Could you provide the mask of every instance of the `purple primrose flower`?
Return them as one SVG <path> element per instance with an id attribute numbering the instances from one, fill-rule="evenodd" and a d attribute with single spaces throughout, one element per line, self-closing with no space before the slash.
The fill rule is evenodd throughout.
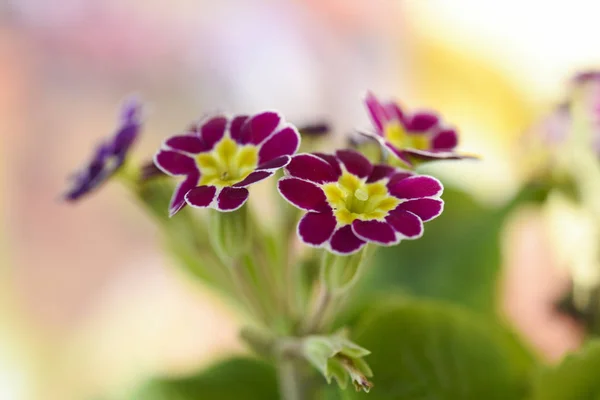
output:
<path id="1" fill-rule="evenodd" d="M 365 99 L 365 104 L 375 129 L 375 133 L 362 133 L 375 139 L 395 157 L 403 166 L 412 167 L 416 164 L 424 162 L 446 159 L 462 159 L 471 157 L 458 154 L 454 152 L 458 142 L 458 136 L 454 128 L 446 126 L 435 112 L 429 111 L 418 111 L 411 114 L 403 110 L 396 102 L 382 102 L 373 94 L 369 92 Z"/>
<path id="2" fill-rule="evenodd" d="M 72 177 L 73 182 L 69 190 L 64 196 L 65 200 L 70 201 L 74 201 L 91 192 L 96 189 L 105 182 L 122 166 L 131 147 L 136 140 L 141 129 L 142 111 L 142 107 L 138 98 L 134 97 L 130 97 L 123 104 L 121 110 L 119 127 L 113 137 L 99 145 L 94 154 L 91 160 L 85 168 Z"/>
<path id="3" fill-rule="evenodd" d="M 333 155 L 319 153 L 295 155 L 286 168 L 287 176 L 280 179 L 278 185 L 279 193 L 293 205 L 307 212 L 298 223 L 298 235 L 304 243 L 316 247 L 324 247 L 335 254 L 350 254 L 359 250 L 368 242 L 389 246 L 399 243 L 403 239 L 415 239 L 423 235 L 423 223 L 440 215 L 443 209 L 443 202 L 440 198 L 443 190 L 442 184 L 436 178 L 416 174 L 386 165 L 373 165 L 361 154 L 353 150 L 339 150 Z"/>
<path id="4" fill-rule="evenodd" d="M 252 116 L 241 115 L 230 118 L 221 115 L 213 116 L 195 125 L 186 133 L 168 138 L 155 156 L 154 160 L 157 167 L 167 174 L 184 178 L 174 192 L 169 209 L 171 216 L 178 212 L 186 203 L 192 206 L 203 208 L 209 207 L 221 211 L 233 211 L 241 207 L 250 196 L 247 187 L 271 176 L 274 172 L 288 164 L 291 156 L 297 151 L 300 143 L 300 135 L 295 127 L 285 122 L 282 116 L 275 112 L 263 112 Z"/>

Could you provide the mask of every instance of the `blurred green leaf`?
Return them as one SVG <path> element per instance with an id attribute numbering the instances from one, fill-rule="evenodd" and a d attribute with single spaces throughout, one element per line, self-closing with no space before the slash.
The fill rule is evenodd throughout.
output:
<path id="1" fill-rule="evenodd" d="M 532 399 L 536 400 L 585 400 L 583 399 L 595 400 L 600 399 L 600 381 L 599 377 L 600 365 L 600 340 L 594 340 L 589 343 L 582 349 L 576 353 L 568 356 L 557 367 L 545 369 L 538 377 L 535 382 Z"/>
<path id="2" fill-rule="evenodd" d="M 353 340 L 373 353 L 365 358 L 374 372 L 372 380 L 374 387 L 368 395 L 353 392 L 351 398 L 375 400 L 379 399 L 394 400 L 415 399 L 508 400 L 525 398 L 534 364 L 533 358 L 513 336 L 500 325 L 481 318 L 476 314 L 446 304 L 423 300 L 388 303 L 369 312 L 358 325 Z"/>
<path id="3" fill-rule="evenodd" d="M 195 375 L 181 378 L 165 378 L 152 380 L 136 390 L 129 400 L 221 400 L 258 399 L 262 400 L 279 399 L 275 369 L 271 365 L 255 359 L 238 357 L 229 359 L 213 366 Z"/>
<path id="4" fill-rule="evenodd" d="M 358 291 L 359 296 L 368 299 L 372 298 L 374 292 L 401 292 L 413 296 L 445 300 L 485 314 L 494 314 L 495 308 L 497 279 L 501 264 L 501 256 L 499 246 L 501 231 L 507 216 L 518 204 L 536 199 L 538 195 L 537 188 L 527 188 L 520 193 L 508 204 L 501 208 L 495 209 L 487 208 L 479 204 L 471 197 L 463 192 L 452 189 L 446 189 L 443 196 L 445 207 L 443 214 L 433 221 L 426 223 L 424 236 L 417 240 L 403 242 L 397 246 L 380 249 L 375 258 L 372 267 Z"/>

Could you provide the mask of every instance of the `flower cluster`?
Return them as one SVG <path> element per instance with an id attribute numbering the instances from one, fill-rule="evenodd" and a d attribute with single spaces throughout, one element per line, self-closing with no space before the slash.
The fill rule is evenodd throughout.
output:
<path id="1" fill-rule="evenodd" d="M 124 102 L 121 110 L 119 127 L 113 137 L 99 145 L 87 166 L 82 170 L 73 176 L 73 182 L 70 188 L 64 196 L 67 201 L 74 201 L 91 192 L 97 188 L 105 182 L 118 171 L 124 163 L 127 155 L 138 136 L 141 129 L 142 113 L 142 109 L 140 101 L 135 97 L 131 97 Z"/>
<path id="2" fill-rule="evenodd" d="M 164 143 L 163 148 L 155 155 L 155 164 L 168 175 L 185 177 L 175 191 L 169 208 L 170 216 L 178 212 L 186 203 L 192 206 L 202 208 L 213 208 L 219 211 L 233 211 L 239 208 L 247 201 L 249 194 L 247 187 L 269 177 L 276 171 L 289 163 L 291 155 L 297 151 L 300 141 L 299 133 L 295 127 L 285 122 L 282 116 L 275 112 L 264 112 L 251 116 L 242 115 L 231 118 L 224 116 L 215 116 L 191 127 L 188 132 L 168 138 Z"/>
<path id="3" fill-rule="evenodd" d="M 420 238 L 424 232 L 424 223 L 440 216 L 444 207 L 442 184 L 435 178 L 413 171 L 423 161 L 464 158 L 454 151 L 458 141 L 456 131 L 443 125 L 436 114 L 429 112 L 406 113 L 393 103 L 381 103 L 370 93 L 365 101 L 375 127 L 374 141 L 363 135 L 356 149 L 341 149 L 331 153 L 318 152 L 319 147 L 332 131 L 328 123 L 319 121 L 298 129 L 277 112 L 265 111 L 250 115 L 210 115 L 181 132 L 167 138 L 153 156 L 153 164 L 143 163 L 133 174 L 130 167 L 120 175 L 131 190 L 158 219 L 166 235 L 169 248 L 183 266 L 195 276 L 237 301 L 261 327 L 247 331 L 244 339 L 257 352 L 288 367 L 300 362 L 309 363 L 330 382 L 334 380 L 344 389 L 351 381 L 357 390 L 368 391 L 374 386 L 369 379 L 373 374 L 365 358 L 370 352 L 349 340 L 343 332 L 330 334 L 341 304 L 360 277 L 363 268 L 376 246 L 393 246 L 403 240 Z M 121 169 L 141 129 L 141 104 L 133 98 L 123 106 L 119 128 L 113 137 L 101 144 L 87 167 L 77 177 L 65 198 L 75 200 L 95 189 Z M 302 216 L 291 207 L 279 208 L 282 224 L 275 225 L 283 232 L 266 232 L 251 215 L 252 207 L 244 207 L 250 196 L 249 187 L 278 173 L 277 187 L 280 197 L 304 212 Z M 295 279 L 297 267 L 308 261 L 313 262 L 320 252 L 319 274 Z M 187 206 L 210 209 L 209 218 L 196 218 L 189 212 L 174 220 L 168 219 Z M 299 240 L 309 246 L 323 250 L 298 253 L 284 247 L 295 245 L 294 226 Z M 285 390 L 296 391 L 298 384 Z M 159 180 L 159 176 L 176 178 Z"/>
<path id="4" fill-rule="evenodd" d="M 415 239 L 423 234 L 423 222 L 433 219 L 443 211 L 443 201 L 439 198 L 443 189 L 440 181 L 428 176 L 421 176 L 386 165 L 373 165 L 361 154 L 352 150 L 339 150 L 333 155 L 319 153 L 295 155 L 286 168 L 287 176 L 279 181 L 278 186 L 280 194 L 293 205 L 307 212 L 298 223 L 298 235 L 304 243 L 316 247 L 324 247 L 337 254 L 350 254 L 359 250 L 368 242 L 389 246 L 399 243 L 403 239 Z"/>
<path id="5" fill-rule="evenodd" d="M 418 111 L 410 114 L 394 102 L 382 102 L 373 94 L 369 92 L 366 97 L 365 104 L 375 129 L 375 133 L 367 132 L 362 133 L 377 140 L 393 156 L 396 163 L 404 167 L 410 168 L 422 162 L 449 159 L 461 159 L 470 157 L 455 152 L 458 142 L 458 137 L 455 129 L 445 125 L 439 116 L 431 111 Z"/>

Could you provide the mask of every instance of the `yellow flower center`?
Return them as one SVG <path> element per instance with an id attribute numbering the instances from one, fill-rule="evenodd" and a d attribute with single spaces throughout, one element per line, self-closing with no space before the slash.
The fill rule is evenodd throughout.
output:
<path id="1" fill-rule="evenodd" d="M 395 147 L 399 149 L 405 149 L 407 148 L 421 150 L 427 150 L 430 146 L 429 138 L 424 134 L 410 134 L 399 122 L 393 122 L 386 125 L 384 129 L 384 137 Z"/>
<path id="2" fill-rule="evenodd" d="M 329 183 L 323 185 L 323 189 L 325 193 L 327 201 L 333 210 L 336 218 L 341 224 L 351 224 L 355 219 L 365 220 L 380 220 L 384 219 L 388 212 L 394 209 L 400 204 L 400 200 L 394 197 L 389 194 L 384 181 L 372 183 L 367 183 L 356 176 L 345 171 L 337 182 Z"/>
<path id="3" fill-rule="evenodd" d="M 211 185 L 219 187 L 224 187 L 231 186 L 243 180 L 252 172 L 256 169 L 258 161 L 258 150 L 255 146 L 249 145 L 239 145 L 226 134 L 215 146 L 211 152 L 199 154 L 196 158 L 196 162 L 201 174 L 199 185 Z"/>

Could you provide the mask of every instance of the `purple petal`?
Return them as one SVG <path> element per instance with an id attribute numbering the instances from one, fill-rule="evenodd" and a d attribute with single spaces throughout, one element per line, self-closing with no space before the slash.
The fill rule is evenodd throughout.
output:
<path id="1" fill-rule="evenodd" d="M 361 178 L 365 178 L 372 174 L 373 166 L 367 158 L 361 154 L 353 150 L 339 150 L 335 152 L 337 157 L 343 163 L 345 167 L 348 172 Z"/>
<path id="2" fill-rule="evenodd" d="M 373 170 L 367 181 L 368 183 L 375 182 L 382 179 L 387 178 L 393 175 L 397 170 L 397 169 L 391 166 L 382 164 L 379 164 L 374 166 Z"/>
<path id="3" fill-rule="evenodd" d="M 299 127 L 298 130 L 303 137 L 322 137 L 327 135 L 331 132 L 331 128 L 329 124 L 324 121 L 320 121 L 322 122 L 317 122 Z"/>
<path id="4" fill-rule="evenodd" d="M 195 173 L 188 176 L 177 186 L 172 197 L 169 208 L 169 216 L 171 217 L 177 213 L 186 203 L 185 198 L 186 194 L 198 184 L 199 178 L 199 174 Z"/>
<path id="5" fill-rule="evenodd" d="M 228 121 L 226 117 L 222 116 L 217 116 L 209 119 L 205 122 L 203 122 L 200 128 L 200 134 L 203 141 L 208 149 L 212 149 L 215 144 L 223 138 L 227 125 Z"/>
<path id="6" fill-rule="evenodd" d="M 261 143 L 275 131 L 281 121 L 281 118 L 279 114 L 275 112 L 263 112 L 250 118 L 244 129 L 249 129 L 250 142 L 257 145 Z"/>
<path id="7" fill-rule="evenodd" d="M 327 203 L 325 194 L 321 188 L 310 182 L 291 177 L 286 177 L 279 180 L 278 187 L 280 194 L 287 200 L 295 206 L 302 209 L 310 211 L 324 211 L 330 209 Z"/>
<path id="8" fill-rule="evenodd" d="M 195 187 L 188 191 L 185 196 L 185 201 L 191 206 L 202 208 L 209 207 L 213 201 L 217 192 L 217 188 L 213 186 L 198 186 L 200 187 Z"/>
<path id="9" fill-rule="evenodd" d="M 136 95 L 129 95 L 123 102 L 121 106 L 120 118 L 123 124 L 139 124 L 141 120 L 142 114 L 142 104 L 140 98 Z"/>
<path id="10" fill-rule="evenodd" d="M 195 173 L 197 173 L 197 169 L 195 161 L 190 157 L 184 154 L 173 151 L 165 150 L 160 150 L 155 156 L 154 160 L 157 167 L 167 174 L 172 175 L 185 175 Z"/>
<path id="11" fill-rule="evenodd" d="M 385 114 L 386 114 L 383 106 L 372 92 L 368 92 L 364 101 L 366 106 L 369 113 L 370 118 L 379 134 L 383 132 L 385 122 L 386 122 Z"/>
<path id="12" fill-rule="evenodd" d="M 203 151 L 209 150 L 199 137 L 190 135 L 179 135 L 171 137 L 165 141 L 165 145 L 171 149 L 188 153 L 193 154 L 197 154 Z"/>
<path id="13" fill-rule="evenodd" d="M 438 180 L 432 177 L 423 175 L 415 175 L 401 180 L 392 184 L 388 184 L 388 189 L 393 196 L 403 199 L 413 199 L 437 196 L 441 195 L 443 191 L 443 186 Z"/>
<path id="14" fill-rule="evenodd" d="M 386 115 L 387 116 L 389 120 L 393 120 L 401 122 L 402 124 L 406 124 L 406 117 L 404 113 L 400 107 L 396 102 L 388 102 L 383 105 Z"/>
<path id="15" fill-rule="evenodd" d="M 423 233 L 423 223 L 417 215 L 407 211 L 401 210 L 397 208 L 397 209 L 393 211 L 386 217 L 386 221 L 392 226 L 394 230 L 398 232 L 407 238 L 412 239 L 420 237 Z"/>
<path id="16" fill-rule="evenodd" d="M 342 171 L 338 160 L 334 155 L 317 152 L 312 153 L 312 154 L 324 160 L 330 164 L 334 170 L 334 171 L 339 179 L 340 175 L 341 177 Z"/>
<path id="17" fill-rule="evenodd" d="M 334 182 L 338 180 L 338 175 L 331 165 L 326 161 L 321 158 L 311 154 L 299 154 L 291 158 L 291 162 L 287 165 L 286 169 L 290 175 L 317 183 Z"/>
<path id="18" fill-rule="evenodd" d="M 241 144 L 246 144 L 250 139 L 250 133 L 249 129 L 244 129 L 245 125 L 244 124 L 249 120 L 249 116 L 244 115 L 240 115 L 235 117 L 232 121 L 230 127 L 230 134 L 232 139 L 237 142 Z"/>
<path id="19" fill-rule="evenodd" d="M 218 196 L 217 202 L 218 210 L 223 211 L 233 211 L 239 209 L 247 200 L 249 196 L 249 191 L 245 188 L 240 188 L 226 187 L 221 190 Z"/>
<path id="20" fill-rule="evenodd" d="M 360 239 L 384 245 L 391 245 L 399 242 L 400 238 L 390 224 L 386 222 L 373 220 L 369 221 L 363 221 L 358 219 L 353 221 L 352 226 L 352 230 Z"/>
<path id="21" fill-rule="evenodd" d="M 444 204 L 443 200 L 439 199 L 423 198 L 425 199 L 418 199 L 414 200 L 406 201 L 400 204 L 397 209 L 408 211 L 416 215 L 424 222 L 431 220 L 438 216 L 442 213 Z"/>
<path id="22" fill-rule="evenodd" d="M 426 132 L 434 127 L 439 124 L 439 117 L 435 113 L 428 111 L 422 111 L 414 114 L 409 120 L 406 127 L 409 132 Z"/>
<path id="23" fill-rule="evenodd" d="M 319 246 L 326 242 L 332 235 L 336 226 L 337 222 L 335 218 L 331 212 L 316 213 L 314 212 L 309 212 L 303 216 L 298 225 L 298 234 L 302 241 L 307 244 L 313 246 Z"/>
<path id="24" fill-rule="evenodd" d="M 278 157 L 267 162 L 263 163 L 258 166 L 257 170 L 270 170 L 274 171 L 288 165 L 291 160 L 291 157 L 286 155 L 287 156 L 284 156 Z"/>
<path id="25" fill-rule="evenodd" d="M 360 249 L 366 242 L 362 240 L 355 235 L 352 230 L 351 225 L 347 225 L 340 228 L 334 233 L 329 242 L 329 246 L 332 252 L 339 254 L 349 254 L 354 253 Z"/>
<path id="26" fill-rule="evenodd" d="M 402 180 L 407 178 L 411 176 L 415 176 L 415 174 L 409 171 L 404 171 L 397 169 L 396 172 L 389 177 L 388 186 L 391 186 Z"/>
<path id="27" fill-rule="evenodd" d="M 233 185 L 233 187 L 245 187 L 265 179 L 273 175 L 274 171 L 259 170 L 261 171 L 255 171 L 251 173 L 243 180 Z"/>
<path id="28" fill-rule="evenodd" d="M 259 153 L 259 164 L 263 163 L 284 155 L 293 155 L 298 149 L 300 142 L 300 135 L 294 127 L 290 126 L 286 126 L 286 127 L 277 132 L 266 141 L 261 147 Z"/>
<path id="29" fill-rule="evenodd" d="M 438 132 L 433 136 L 432 141 L 432 150 L 451 150 L 455 148 L 458 144 L 458 137 L 456 131 L 453 129 L 443 129 Z"/>
<path id="30" fill-rule="evenodd" d="M 444 151 L 427 151 L 412 149 L 408 149 L 404 151 L 404 152 L 411 161 L 412 165 L 417 165 L 421 163 L 434 161 L 445 160 L 477 159 L 477 157 L 472 155 L 465 155 L 452 152 Z"/>

